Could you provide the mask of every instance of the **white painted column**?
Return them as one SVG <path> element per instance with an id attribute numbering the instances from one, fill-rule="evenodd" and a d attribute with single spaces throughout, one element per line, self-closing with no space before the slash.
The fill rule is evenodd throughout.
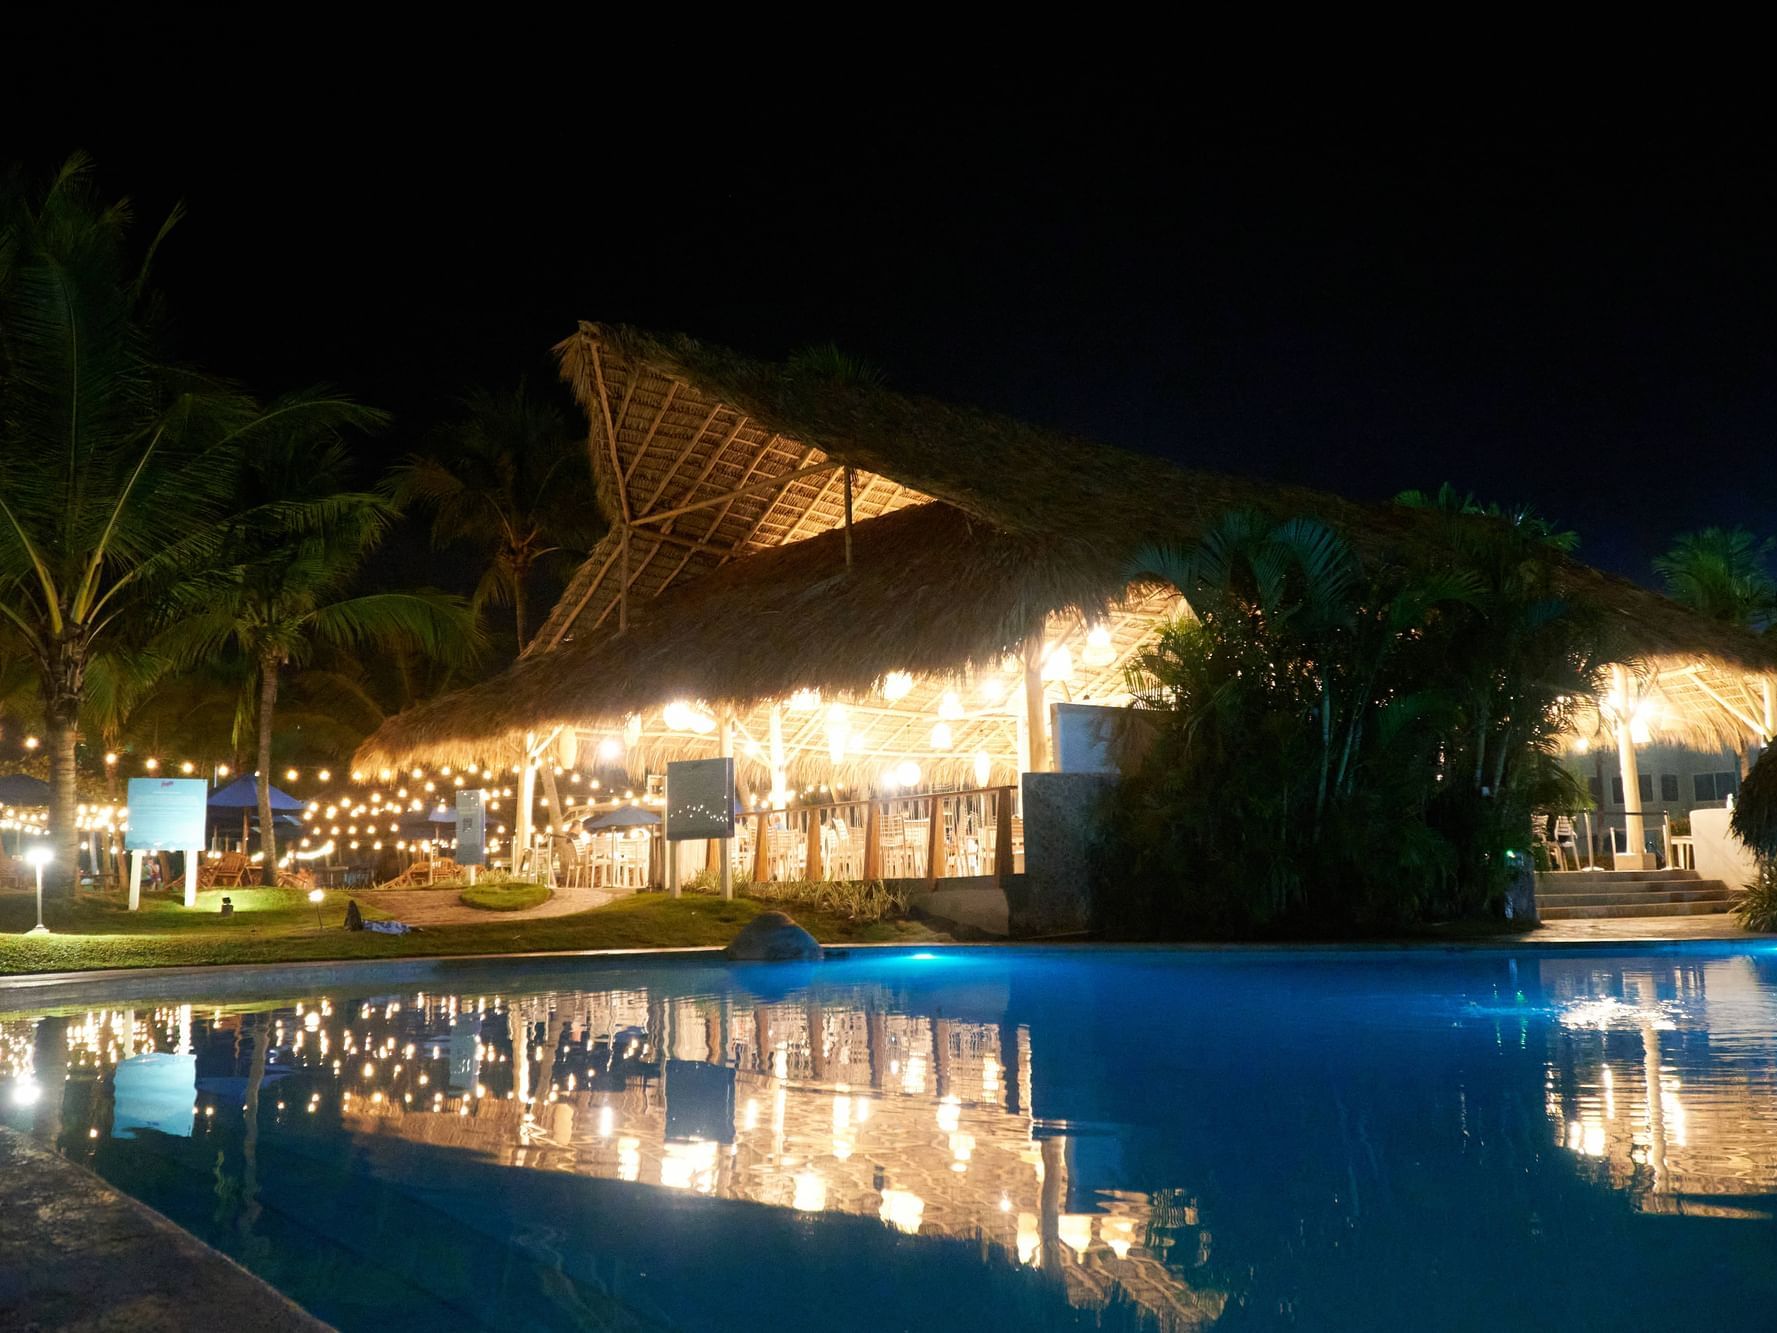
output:
<path id="1" fill-rule="evenodd" d="M 129 851 L 128 911 L 139 911 L 143 864 L 145 853 L 139 850 Z"/>
<path id="2" fill-rule="evenodd" d="M 773 703 L 770 710 L 768 725 L 769 760 L 771 768 L 771 788 L 769 803 L 775 808 L 787 800 L 787 764 L 783 730 L 782 710 L 779 704 Z"/>
<path id="3" fill-rule="evenodd" d="M 1627 669 L 1620 665 L 1612 668 L 1618 703 L 1614 728 L 1624 795 L 1627 852 L 1616 857 L 1615 864 L 1618 869 L 1648 869 L 1650 859 L 1645 850 L 1645 824 L 1641 800 L 1638 770 L 1630 711 L 1630 685 Z"/>
<path id="4" fill-rule="evenodd" d="M 677 853 L 677 844 L 671 839 L 670 814 L 672 799 L 670 769 L 662 781 L 663 802 L 661 812 L 660 834 L 662 843 L 666 887 L 670 897 L 677 900 L 681 895 L 679 857 Z"/>
<path id="5" fill-rule="evenodd" d="M 533 838 L 532 810 L 535 796 L 536 770 L 528 749 L 520 767 L 511 855 L 512 872 L 515 877 L 521 874 L 531 855 Z"/>
<path id="6" fill-rule="evenodd" d="M 195 909 L 201 853 L 201 849 L 188 849 L 184 852 L 185 860 L 185 876 L 184 907 Z M 276 884 L 276 870 L 275 865 L 272 870 L 271 884 Z"/>
<path id="7" fill-rule="evenodd" d="M 1051 765 L 1047 701 L 1041 677 L 1043 642 L 1040 632 L 1028 639 L 1023 657 L 1023 685 L 1025 708 L 1026 755 L 1020 756 L 1025 765 L 1025 771 L 1038 772 L 1048 771 Z"/>

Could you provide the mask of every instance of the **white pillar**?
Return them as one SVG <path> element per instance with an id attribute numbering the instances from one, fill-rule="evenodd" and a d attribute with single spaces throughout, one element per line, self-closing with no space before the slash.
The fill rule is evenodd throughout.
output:
<path id="1" fill-rule="evenodd" d="M 1618 701 L 1614 727 L 1624 796 L 1627 852 L 1614 858 L 1617 869 L 1649 869 L 1649 857 L 1645 850 L 1645 826 L 1631 717 L 1629 678 L 1626 667 L 1619 665 L 1613 668 Z"/>
<path id="2" fill-rule="evenodd" d="M 187 849 L 184 854 L 185 858 L 185 878 L 184 907 L 195 908 L 201 852 L 199 849 Z M 274 866 L 271 881 L 275 886 L 277 876 Z"/>
<path id="3" fill-rule="evenodd" d="M 677 844 L 670 837 L 671 782 L 670 769 L 663 779 L 662 789 L 663 797 L 660 831 L 663 849 L 664 870 L 667 890 L 670 897 L 677 900 L 681 895 L 680 872 Z"/>
<path id="4" fill-rule="evenodd" d="M 720 840 L 719 867 L 721 895 L 724 900 L 732 900 L 734 896 L 731 851 L 732 839 L 724 838 Z M 735 722 L 732 710 L 725 710 L 722 715 L 720 731 L 720 757 L 732 760 L 734 755 Z M 781 746 L 781 722 L 778 722 L 779 742 Z M 774 705 L 772 716 L 774 720 L 779 716 Z"/>
<path id="5" fill-rule="evenodd" d="M 138 850 L 128 852 L 129 859 L 128 909 L 133 912 L 139 910 L 142 873 L 145 852 Z"/>
<path id="6" fill-rule="evenodd" d="M 511 856 L 512 874 L 516 877 L 520 875 L 531 853 L 533 837 L 532 810 L 535 794 L 536 772 L 528 748 L 520 768 Z"/>
<path id="7" fill-rule="evenodd" d="M 1022 756 L 1026 771 L 1037 772 L 1048 771 L 1051 763 L 1047 704 L 1041 676 L 1043 641 L 1040 633 L 1028 639 L 1023 657 L 1023 686 L 1025 705 L 1026 754 Z"/>
<path id="8" fill-rule="evenodd" d="M 774 807 L 787 799 L 787 765 L 783 729 L 782 712 L 779 704 L 773 703 L 770 709 L 768 724 L 769 760 L 771 768 L 771 791 L 769 801 Z"/>

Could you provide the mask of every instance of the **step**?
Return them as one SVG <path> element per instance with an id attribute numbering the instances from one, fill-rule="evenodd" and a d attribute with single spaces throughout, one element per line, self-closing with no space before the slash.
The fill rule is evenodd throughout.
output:
<path id="1" fill-rule="evenodd" d="M 1583 892 L 1537 893 L 1538 905 L 1557 906 L 1595 906 L 1732 900 L 1737 895 L 1724 884 L 1717 882 L 1691 888 L 1629 892 L 1598 890 Z"/>
<path id="2" fill-rule="evenodd" d="M 1701 879 L 1699 871 L 1686 869 L 1646 870 L 1591 870 L 1539 872 L 1536 877 L 1539 886 L 1546 884 L 1550 887 L 1598 884 L 1647 883 L 1669 883 Z"/>
<path id="3" fill-rule="evenodd" d="M 1544 921 L 1717 915 L 1729 912 L 1733 906 L 1732 900 L 1713 900 L 1700 902 L 1648 903 L 1577 906 L 1538 906 L 1539 917 Z"/>

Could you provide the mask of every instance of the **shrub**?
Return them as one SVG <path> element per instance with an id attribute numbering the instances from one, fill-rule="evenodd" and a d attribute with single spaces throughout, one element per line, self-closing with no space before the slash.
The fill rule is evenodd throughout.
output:
<path id="1" fill-rule="evenodd" d="M 880 880 L 846 881 L 804 881 L 772 881 L 747 885 L 746 895 L 757 900 L 805 905 L 820 911 L 862 922 L 874 922 L 905 916 L 910 902 L 910 891 L 901 885 L 892 886 Z"/>
<path id="2" fill-rule="evenodd" d="M 1777 933 L 1777 858 L 1765 857 L 1760 861 L 1758 874 L 1735 907 L 1735 915 L 1745 929 L 1766 933 Z"/>
<path id="3" fill-rule="evenodd" d="M 458 895 L 459 902 L 472 908 L 491 911 L 513 911 L 522 910 L 539 905 L 551 896 L 551 892 L 546 886 L 528 881 L 506 880 L 493 880 L 466 887 Z"/>

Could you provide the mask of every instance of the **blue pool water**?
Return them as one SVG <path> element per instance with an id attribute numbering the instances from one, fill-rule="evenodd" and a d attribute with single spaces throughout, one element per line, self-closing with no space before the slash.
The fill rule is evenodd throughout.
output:
<path id="1" fill-rule="evenodd" d="M 0 1115 L 154 1206 L 343 1329 L 983 1329 L 1118 1328 L 1564 1330 L 1767 1326 L 1777 1314 L 1777 950 L 1721 943 L 1609 951 L 862 950 L 815 967 L 570 961 L 433 967 L 425 983 L 276 985 L 258 997 L 242 975 L 142 998 L 141 986 L 0 1018 Z"/>

